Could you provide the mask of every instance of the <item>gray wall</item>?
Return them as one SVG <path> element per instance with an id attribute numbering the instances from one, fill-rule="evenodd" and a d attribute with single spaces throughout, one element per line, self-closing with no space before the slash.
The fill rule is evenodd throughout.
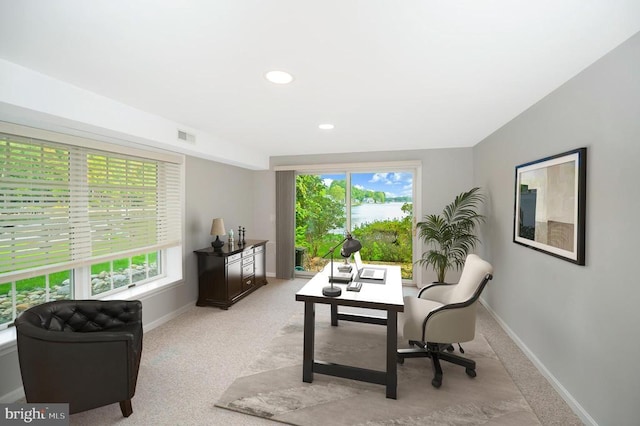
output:
<path id="1" fill-rule="evenodd" d="M 421 198 L 422 208 L 418 215 L 420 219 L 426 214 L 441 212 L 443 207 L 454 199 L 457 194 L 470 189 L 473 185 L 473 152 L 471 148 L 459 148 L 455 149 L 444 149 L 350 153 L 294 156 L 280 156 L 271 158 L 271 167 L 279 166 L 354 163 L 404 161 L 420 161 L 422 165 Z M 437 278 L 430 268 L 427 272 L 423 269 L 422 280 L 416 283 L 419 286 L 433 281 Z M 447 280 L 454 282 L 460 274 L 455 271 L 447 273 Z M 418 253 L 419 257 L 424 249 L 421 244 Z M 270 196 L 275 199 L 275 188 Z M 270 180 L 275 181 L 275 176 L 271 176 Z M 393 141 L 389 141 L 389 145 L 393 145 Z"/>
<path id="2" fill-rule="evenodd" d="M 266 239 L 267 233 L 263 230 L 254 228 L 254 172 L 250 170 L 193 157 L 187 157 L 186 166 L 186 205 L 185 210 L 186 242 L 185 246 L 186 256 L 186 278 L 189 283 L 196 283 L 191 289 L 194 301 L 197 297 L 197 260 L 193 250 L 209 247 L 214 238 L 209 234 L 213 217 L 223 217 L 226 230 L 233 229 L 236 238 L 238 226 L 245 226 L 247 239 Z M 221 238 L 226 242 L 228 235 Z"/>
<path id="3" fill-rule="evenodd" d="M 275 226 L 276 212 L 275 187 L 275 173 L 270 171 L 253 171 L 253 187 L 254 217 L 251 232 L 255 232 L 263 239 L 268 240 L 267 247 L 266 266 L 267 276 L 275 276 L 276 266 L 275 260 L 276 240 L 276 230 Z M 248 231 L 248 235 L 253 235 Z"/>
<path id="4" fill-rule="evenodd" d="M 636 365 L 640 347 L 640 287 L 635 269 L 640 233 L 638 225 L 640 166 L 640 35 L 636 35 L 476 146 L 474 150 L 475 183 L 488 190 L 487 214 L 490 219 L 483 228 L 483 252 L 494 265 L 495 275 L 483 298 L 530 355 L 582 413 L 584 421 L 604 425 L 637 425 L 640 420 L 640 371 Z M 588 147 L 586 236 L 586 266 L 578 266 L 513 243 L 514 169 L 516 165 L 583 146 Z"/>

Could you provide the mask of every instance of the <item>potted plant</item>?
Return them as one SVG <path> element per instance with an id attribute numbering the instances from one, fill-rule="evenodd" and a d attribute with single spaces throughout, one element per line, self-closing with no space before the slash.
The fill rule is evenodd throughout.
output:
<path id="1" fill-rule="evenodd" d="M 417 223 L 420 239 L 431 248 L 422 254 L 422 258 L 416 262 L 426 267 L 432 266 L 436 273 L 438 282 L 445 282 L 445 276 L 448 270 L 453 268 L 460 269 L 464 264 L 467 256 L 480 240 L 475 234 L 476 225 L 484 220 L 484 216 L 477 213 L 476 209 L 484 200 L 479 188 L 475 187 L 468 191 L 460 194 L 448 205 L 444 208 L 441 214 L 435 214 L 425 215 L 424 220 Z"/>

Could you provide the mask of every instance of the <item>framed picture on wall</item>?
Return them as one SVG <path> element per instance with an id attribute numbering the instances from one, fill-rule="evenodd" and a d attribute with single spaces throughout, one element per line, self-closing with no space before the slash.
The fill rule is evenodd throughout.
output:
<path id="1" fill-rule="evenodd" d="M 516 243 L 579 265 L 585 265 L 586 170 L 587 148 L 584 147 L 520 165 L 515 167 L 515 202 L 513 240 Z"/>

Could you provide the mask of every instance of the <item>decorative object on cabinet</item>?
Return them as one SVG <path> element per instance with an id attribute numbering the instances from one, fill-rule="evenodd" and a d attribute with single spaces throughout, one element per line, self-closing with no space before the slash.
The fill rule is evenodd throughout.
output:
<path id="1" fill-rule="evenodd" d="M 515 187 L 515 203 L 513 237 L 514 242 L 539 251 L 579 265 L 585 265 L 585 224 L 586 202 L 586 175 L 587 147 L 577 149 L 516 166 Z"/>
<path id="2" fill-rule="evenodd" d="M 246 240 L 245 244 L 236 246 L 226 245 L 219 249 L 205 248 L 195 251 L 198 261 L 198 268 L 199 290 L 196 306 L 215 306 L 226 310 L 230 306 L 260 287 L 267 284 L 266 273 L 266 240 Z"/>
<path id="3" fill-rule="evenodd" d="M 218 237 L 221 235 L 225 235 L 226 233 L 224 225 L 224 222 L 222 218 L 215 218 L 212 222 L 211 230 L 210 234 L 216 236 L 216 239 L 211 243 L 212 247 L 216 249 L 220 249 L 225 243 Z"/>
<path id="4" fill-rule="evenodd" d="M 229 231 L 228 235 L 229 235 L 228 241 L 229 245 L 233 245 L 234 243 L 234 232 L 232 228 L 230 228 Z"/>

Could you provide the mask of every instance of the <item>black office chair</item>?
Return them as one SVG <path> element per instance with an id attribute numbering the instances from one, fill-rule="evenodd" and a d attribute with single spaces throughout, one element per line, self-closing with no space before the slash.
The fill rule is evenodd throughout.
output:
<path id="1" fill-rule="evenodd" d="M 15 321 L 19 362 L 26 399 L 28 403 L 69 403 L 70 414 L 118 402 L 124 417 L 132 415 L 131 400 L 135 393 L 136 385 L 142 350 L 142 305 L 140 301 L 65 300 L 45 303 L 26 310 Z"/>
<path id="2" fill-rule="evenodd" d="M 405 311 L 399 315 L 399 327 L 405 337 L 414 348 L 398 350 L 397 360 L 401 365 L 406 358 L 425 357 L 431 358 L 434 370 L 433 386 L 439 388 L 442 383 L 442 371 L 440 359 L 462 366 L 470 377 L 476 377 L 476 364 L 473 360 L 451 353 L 454 349 L 452 344 L 470 341 L 475 337 L 476 308 L 479 297 L 488 281 L 492 279 L 493 267 L 473 253 L 467 257 L 461 277 L 457 284 L 434 283 L 421 289 L 417 297 L 405 297 Z"/>

